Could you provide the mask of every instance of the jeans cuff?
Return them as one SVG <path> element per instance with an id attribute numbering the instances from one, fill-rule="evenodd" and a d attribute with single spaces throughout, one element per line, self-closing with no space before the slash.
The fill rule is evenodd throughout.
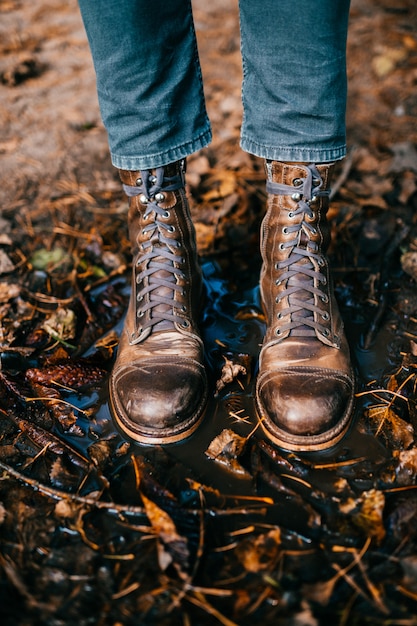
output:
<path id="1" fill-rule="evenodd" d="M 346 144 L 344 144 L 330 148 L 298 148 L 282 146 L 278 147 L 265 146 L 254 141 L 243 135 L 240 142 L 241 149 L 253 155 L 264 159 L 285 162 L 302 162 L 323 163 L 336 161 L 342 159 L 346 156 Z"/>
<path id="2" fill-rule="evenodd" d="M 207 127 L 199 136 L 184 144 L 171 148 L 159 153 L 139 156 L 126 156 L 110 153 L 111 159 L 113 166 L 119 169 L 131 171 L 136 171 L 156 168 L 164 166 L 182 159 L 205 147 L 211 142 L 212 138 L 211 128 Z"/>

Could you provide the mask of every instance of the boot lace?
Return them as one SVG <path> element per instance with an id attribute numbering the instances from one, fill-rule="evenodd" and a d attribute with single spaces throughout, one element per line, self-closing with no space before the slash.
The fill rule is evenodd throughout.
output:
<path id="1" fill-rule="evenodd" d="M 172 328 L 172 324 L 179 324 L 186 328 L 190 325 L 188 320 L 184 318 L 185 306 L 175 299 L 175 292 L 184 297 L 184 287 L 178 284 L 178 279 L 182 280 L 186 279 L 186 274 L 177 266 L 185 264 L 185 259 L 171 251 L 173 247 L 177 249 L 182 247 L 181 242 L 174 238 L 166 235 L 175 232 L 175 226 L 166 221 L 169 217 L 169 211 L 159 206 L 159 202 L 163 202 L 164 198 L 163 193 L 177 190 L 184 186 L 184 180 L 180 174 L 169 177 L 165 175 L 164 166 L 154 169 L 154 174 L 149 170 L 140 170 L 140 177 L 141 183 L 135 186 L 123 185 L 124 191 L 129 197 L 142 196 L 140 200 L 146 207 L 143 215 L 144 221 L 151 219 L 144 227 L 141 234 L 147 235 L 147 239 L 140 244 L 141 253 L 136 263 L 137 268 L 144 268 L 136 273 L 136 283 L 143 286 L 137 293 L 137 318 L 142 319 L 148 310 L 150 314 L 146 320 L 141 321 L 141 331 L 159 324 L 159 327 Z"/>
<path id="2" fill-rule="evenodd" d="M 326 261 L 322 254 L 318 244 L 310 238 L 317 233 L 316 222 L 307 221 L 306 216 L 310 220 L 315 220 L 316 216 L 311 204 L 320 197 L 328 197 L 331 191 L 322 189 L 323 181 L 314 163 L 306 167 L 306 177 L 297 179 L 298 185 L 294 186 L 268 181 L 266 187 L 268 193 L 290 196 L 297 201 L 297 208 L 288 213 L 289 221 L 294 220 L 294 224 L 289 224 L 284 227 L 285 234 L 293 234 L 293 239 L 279 243 L 281 250 L 290 249 L 288 257 L 276 263 L 275 267 L 279 272 L 279 277 L 276 281 L 277 286 L 285 283 L 285 288 L 276 299 L 277 303 L 287 297 L 288 306 L 281 309 L 277 315 L 278 319 L 289 317 L 289 321 L 277 328 L 276 332 L 278 336 L 289 331 L 292 336 L 316 336 L 316 331 L 328 338 L 330 332 L 328 327 L 319 320 L 329 321 L 329 314 L 316 304 L 318 297 L 324 303 L 329 303 L 329 297 L 324 288 L 327 284 L 327 278 L 316 268 L 325 266 Z"/>

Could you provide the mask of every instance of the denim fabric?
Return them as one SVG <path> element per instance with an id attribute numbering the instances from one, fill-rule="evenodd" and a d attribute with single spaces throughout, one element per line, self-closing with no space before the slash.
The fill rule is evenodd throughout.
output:
<path id="1" fill-rule="evenodd" d="M 116 167 L 129 170 L 155 168 L 185 157 L 207 145 L 211 139 L 211 131 L 206 109 L 190 0 L 79 0 L 96 72 L 98 97 L 103 122 L 107 130 L 112 161 Z M 345 152 L 346 66 L 346 46 L 349 0 L 239 0 L 243 73 L 242 97 L 244 110 L 241 137 L 241 148 L 267 160 L 328 162 L 342 158 Z"/>

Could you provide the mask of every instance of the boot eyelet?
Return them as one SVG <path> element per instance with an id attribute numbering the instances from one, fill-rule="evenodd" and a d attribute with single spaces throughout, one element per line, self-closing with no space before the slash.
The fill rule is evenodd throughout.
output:
<path id="1" fill-rule="evenodd" d="M 179 250 L 179 248 L 182 248 L 182 243 L 178 241 L 176 242 L 176 246 Z"/>
<path id="2" fill-rule="evenodd" d="M 290 219 L 294 219 L 295 215 L 294 212 L 290 211 L 288 214 L 288 218 Z"/>
<path id="3" fill-rule="evenodd" d="M 327 313 L 329 312 L 326 312 L 322 314 L 322 319 L 326 321 L 329 321 L 330 317 L 331 316 Z"/>
<path id="4" fill-rule="evenodd" d="M 283 251 L 285 248 L 284 244 L 282 243 L 280 243 L 278 247 L 279 249 L 279 250 Z"/>
<path id="5" fill-rule="evenodd" d="M 278 305 L 281 301 L 281 297 L 277 296 L 275 299 L 275 301 Z"/>
<path id="6" fill-rule="evenodd" d="M 155 196 L 155 201 L 158 202 L 163 202 L 165 199 L 165 194 L 158 192 Z"/>
<path id="7" fill-rule="evenodd" d="M 282 280 L 281 279 L 277 279 L 275 282 L 276 286 L 280 286 L 282 284 Z"/>
<path id="8" fill-rule="evenodd" d="M 276 317 L 278 318 L 276 319 L 282 319 L 282 312 L 278 312 Z"/>
<path id="9" fill-rule="evenodd" d="M 322 180 L 321 178 L 313 177 L 312 181 L 314 186 L 319 186 L 321 184 Z"/>
<path id="10" fill-rule="evenodd" d="M 318 264 L 320 267 L 324 267 L 325 265 L 325 261 L 321 256 L 318 260 Z"/>
<path id="11" fill-rule="evenodd" d="M 138 311 L 137 314 L 137 318 L 142 318 L 144 316 L 144 312 L 142 311 Z"/>
<path id="12" fill-rule="evenodd" d="M 321 333 L 324 337 L 328 337 L 330 335 L 330 331 L 327 329 L 323 329 L 325 330 L 321 331 Z"/>
<path id="13" fill-rule="evenodd" d="M 139 200 L 142 205 L 147 205 L 149 202 L 148 198 L 144 195 L 146 194 L 140 194 L 139 199 Z"/>
<path id="14" fill-rule="evenodd" d="M 148 179 L 151 184 L 155 184 L 157 181 L 157 177 L 154 175 L 150 175 Z"/>
<path id="15" fill-rule="evenodd" d="M 293 186 L 298 187 L 302 186 L 303 182 L 303 179 L 299 178 L 294 178 L 292 182 Z"/>
<path id="16" fill-rule="evenodd" d="M 320 296 L 320 300 L 324 303 L 326 304 L 330 301 L 329 300 L 326 294 L 322 294 L 324 295 Z"/>
<path id="17" fill-rule="evenodd" d="M 283 333 L 282 332 L 281 329 L 277 328 L 275 332 L 276 335 L 279 336 Z"/>
<path id="18" fill-rule="evenodd" d="M 167 229 L 168 229 L 168 232 L 173 233 L 174 233 L 176 229 L 175 226 L 171 225 L 169 225 Z"/>
<path id="19" fill-rule="evenodd" d="M 184 312 L 188 311 L 187 310 L 187 306 L 186 305 L 182 305 L 181 307 L 181 311 Z"/>
<path id="20" fill-rule="evenodd" d="M 166 210 L 165 210 L 162 216 L 165 219 L 169 219 L 171 215 L 170 211 Z"/>
<path id="21" fill-rule="evenodd" d="M 285 235 L 289 234 L 288 233 L 288 227 L 284 226 L 282 229 L 282 233 Z"/>
<path id="22" fill-rule="evenodd" d="M 296 192 L 291 195 L 291 199 L 297 202 L 299 202 L 301 200 L 302 196 L 300 193 Z"/>
<path id="23" fill-rule="evenodd" d="M 323 277 L 322 281 L 323 285 L 327 285 L 327 278 L 325 277 Z"/>
<path id="24" fill-rule="evenodd" d="M 136 186 L 140 187 L 141 186 L 143 182 L 141 177 L 138 177 L 135 182 Z"/>
<path id="25" fill-rule="evenodd" d="M 314 235 L 318 234 L 317 233 L 317 229 L 313 227 L 312 229 L 311 227 L 311 233 Z"/>
<path id="26" fill-rule="evenodd" d="M 181 323 L 182 327 L 186 328 L 190 327 L 190 322 L 187 320 L 183 320 L 182 325 Z"/>

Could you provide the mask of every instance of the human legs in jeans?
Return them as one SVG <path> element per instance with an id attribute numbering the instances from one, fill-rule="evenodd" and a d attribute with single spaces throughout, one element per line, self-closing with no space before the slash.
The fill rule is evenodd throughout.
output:
<path id="1" fill-rule="evenodd" d="M 345 56 L 349 1 L 319 0 L 265 0 L 260 3 L 240 0 L 243 71 L 243 101 L 242 148 L 266 160 L 268 202 L 261 235 L 262 256 L 261 293 L 268 325 L 261 353 L 256 396 L 257 411 L 264 431 L 274 443 L 290 449 L 322 449 L 335 443 L 346 431 L 352 406 L 353 380 L 349 363 L 349 353 L 333 294 L 326 255 L 330 231 L 326 220 L 331 163 L 345 155 L 345 121 L 346 79 Z M 212 135 L 206 113 L 190 0 L 146 2 L 142 0 L 101 1 L 79 0 L 94 61 L 101 114 L 108 133 L 112 162 L 118 169 L 130 200 L 129 227 L 133 253 L 132 297 L 110 385 L 112 413 L 122 429 L 139 442 L 175 442 L 191 434 L 201 420 L 207 395 L 202 346 L 196 321 L 201 290 L 201 275 L 197 261 L 194 232 L 184 191 L 182 159 L 208 144 Z"/>

